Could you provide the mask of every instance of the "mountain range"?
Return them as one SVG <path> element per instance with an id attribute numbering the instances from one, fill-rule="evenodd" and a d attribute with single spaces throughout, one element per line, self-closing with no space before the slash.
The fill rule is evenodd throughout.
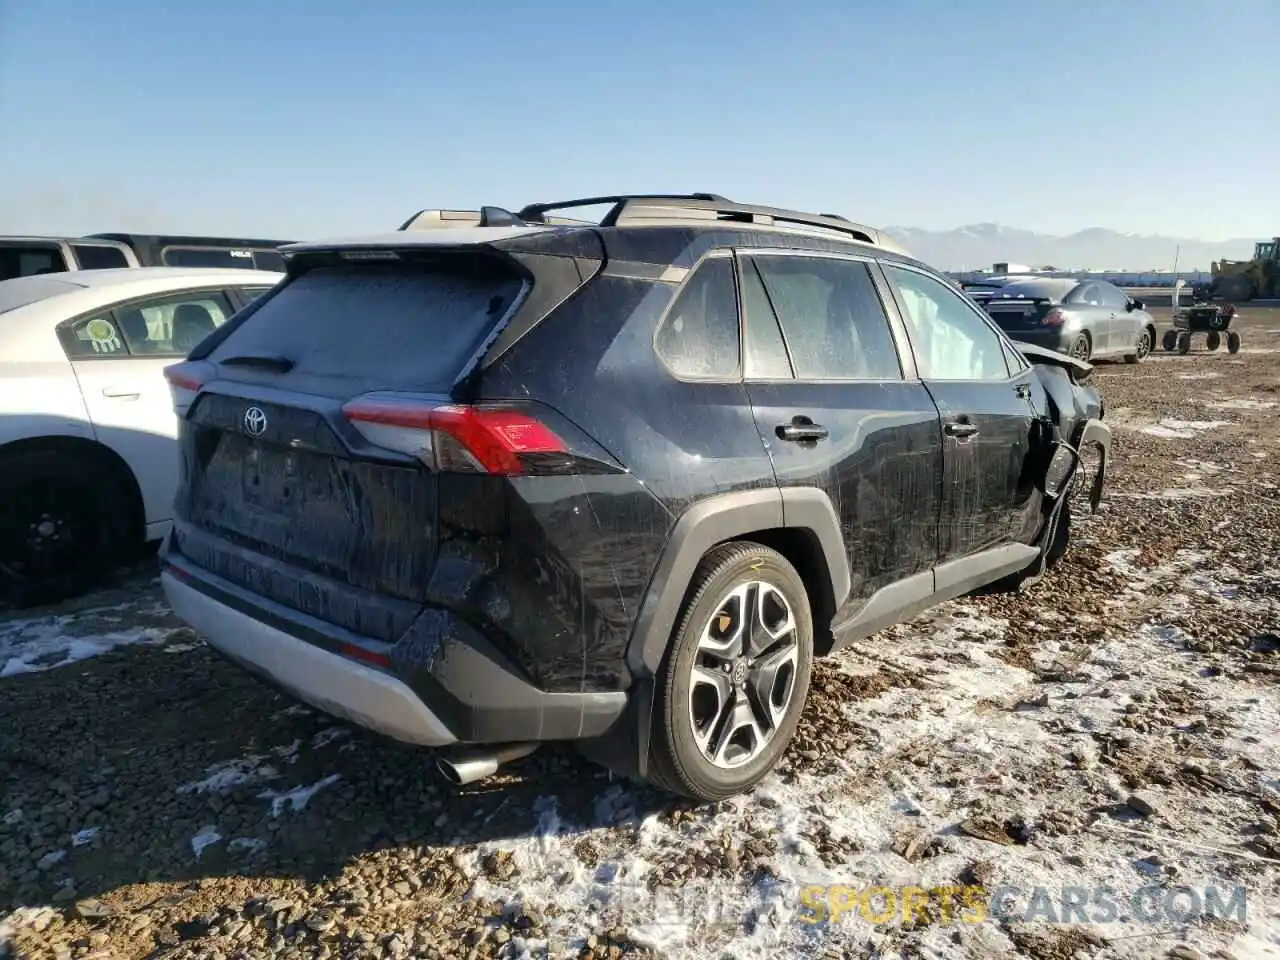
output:
<path id="1" fill-rule="evenodd" d="M 1173 269 L 1176 256 L 1179 271 L 1209 270 L 1212 260 L 1250 258 L 1257 238 L 1244 238 L 1216 241 L 1126 233 L 1103 228 L 1090 228 L 1065 236 L 1044 234 L 993 223 L 982 223 L 941 231 L 892 226 L 883 230 L 916 257 L 942 270 L 967 270 L 990 269 L 993 263 L 1002 261 L 1036 267 L 1052 266 L 1064 270 L 1087 269 L 1136 272 Z"/>

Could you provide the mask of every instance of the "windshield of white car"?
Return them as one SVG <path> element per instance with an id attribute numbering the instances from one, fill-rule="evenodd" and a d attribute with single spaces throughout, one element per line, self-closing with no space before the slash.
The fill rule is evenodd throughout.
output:
<path id="1" fill-rule="evenodd" d="M 84 289 L 82 285 L 44 276 L 30 276 L 0 282 L 0 314 L 5 313 L 56 296 Z"/>

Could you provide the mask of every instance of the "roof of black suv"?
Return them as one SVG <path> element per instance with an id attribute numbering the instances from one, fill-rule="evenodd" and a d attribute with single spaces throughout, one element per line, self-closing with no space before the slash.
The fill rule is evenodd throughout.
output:
<path id="1" fill-rule="evenodd" d="M 879 230 L 831 213 L 816 214 L 731 201 L 717 194 L 620 194 L 527 205 L 516 212 L 488 205 L 476 211 L 423 209 L 406 220 L 395 234 L 330 239 L 290 245 L 286 252 L 299 252 L 357 246 L 366 247 L 397 245 L 449 246 L 491 242 L 541 230 L 586 227 L 616 228 L 645 226 L 718 227 L 750 227 L 819 235 L 848 242 L 867 244 L 902 255 L 910 255 Z M 550 215 L 555 211 L 571 211 L 608 205 L 609 209 L 599 220 Z"/>

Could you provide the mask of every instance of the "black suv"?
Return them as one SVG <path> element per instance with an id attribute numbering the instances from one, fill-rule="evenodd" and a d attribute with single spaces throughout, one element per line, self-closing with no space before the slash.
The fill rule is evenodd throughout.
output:
<path id="1" fill-rule="evenodd" d="M 447 749 L 441 768 L 463 783 L 546 741 L 573 741 L 599 762 L 695 798 L 722 798 L 749 788 L 773 767 L 791 736 L 806 698 L 812 659 L 976 587 L 1036 578 L 1066 549 L 1082 444 L 1101 449 L 1090 499 L 1097 506 L 1110 439 L 1086 364 L 1043 349 L 1015 346 L 951 280 L 889 247 L 876 231 L 840 218 L 734 203 L 714 195 L 608 197 L 479 212 L 472 227 L 402 230 L 391 235 L 288 246 L 286 280 L 223 325 L 168 375 L 181 419 L 182 476 L 162 579 L 174 610 L 221 652 L 314 706 L 404 741 Z M 575 222 L 548 213 L 605 203 L 610 211 L 598 222 Z"/>

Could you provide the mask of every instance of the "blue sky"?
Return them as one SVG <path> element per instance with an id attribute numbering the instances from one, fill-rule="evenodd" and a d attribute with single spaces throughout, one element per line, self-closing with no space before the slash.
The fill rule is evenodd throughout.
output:
<path id="1" fill-rule="evenodd" d="M 168 231 L 294 238 L 391 229 L 420 207 L 499 205 L 620 191 L 711 191 L 748 201 L 841 213 L 865 223 L 939 228 L 989 221 L 1059 234 L 1091 226 L 1215 239 L 1280 233 L 1280 0 L 832 0 L 445 2 L 438 0 L 209 0 L 72 0 L 0 0 L 0 232 Z"/>

